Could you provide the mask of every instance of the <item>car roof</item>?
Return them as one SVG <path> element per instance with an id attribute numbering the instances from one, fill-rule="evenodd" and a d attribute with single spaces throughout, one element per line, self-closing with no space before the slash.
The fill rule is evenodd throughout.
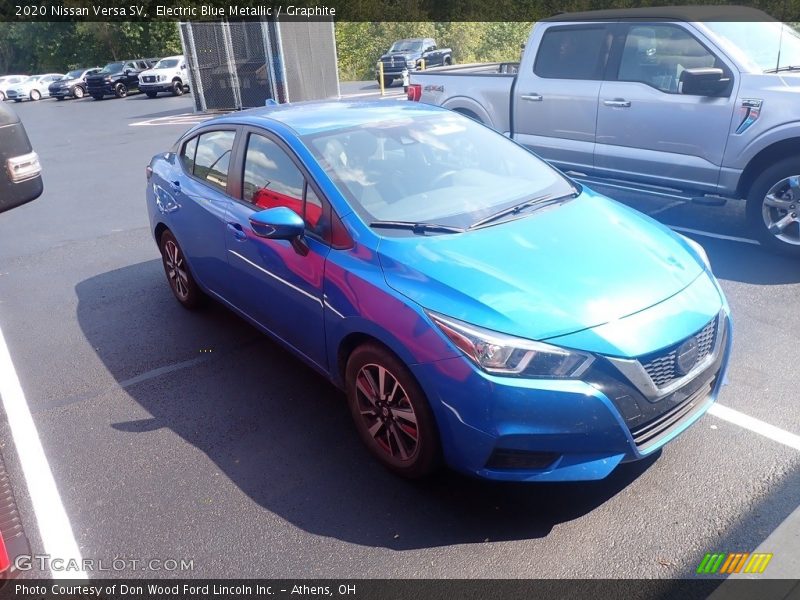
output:
<path id="1" fill-rule="evenodd" d="M 159 62 L 163 60 L 174 59 L 180 60 L 184 59 L 184 55 L 175 55 L 171 56 L 166 56 L 160 59 L 156 62 Z"/>
<path id="2" fill-rule="evenodd" d="M 686 5 L 682 6 L 648 7 L 624 9 L 612 9 L 567 13 L 556 15 L 542 20 L 546 22 L 597 21 L 636 20 L 695 21 L 745 21 L 750 22 L 775 20 L 763 11 L 749 7 L 732 5 Z"/>
<path id="3" fill-rule="evenodd" d="M 273 122 L 278 122 L 292 129 L 300 136 L 389 121 L 442 114 L 452 115 L 451 111 L 435 106 L 420 103 L 373 100 L 357 101 L 333 101 L 312 101 L 262 107 L 228 115 L 203 123 L 207 125 L 214 123 L 232 123 L 268 126 Z"/>

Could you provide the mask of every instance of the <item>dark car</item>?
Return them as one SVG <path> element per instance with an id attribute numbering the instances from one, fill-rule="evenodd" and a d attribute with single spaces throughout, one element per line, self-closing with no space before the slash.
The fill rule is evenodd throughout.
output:
<path id="1" fill-rule="evenodd" d="M 438 49 L 435 40 L 431 38 L 413 38 L 399 40 L 393 43 L 389 50 L 380 57 L 376 70 L 376 78 L 380 85 L 380 66 L 383 65 L 383 72 L 384 86 L 390 86 L 394 79 L 402 77 L 402 72 L 406 69 L 410 71 L 437 66 L 452 65 L 452 52 L 451 48 Z"/>
<path id="2" fill-rule="evenodd" d="M 49 89 L 50 96 L 61 100 L 72 97 L 79 99 L 84 97 L 87 93 L 86 78 L 91 75 L 97 74 L 101 69 L 97 67 L 93 68 L 81 68 L 69 72 L 61 79 L 50 84 Z"/>
<path id="3" fill-rule="evenodd" d="M 152 67 L 154 62 L 149 59 L 132 59 L 121 61 L 115 61 L 108 64 L 99 72 L 86 78 L 87 92 L 96 100 L 101 100 L 107 95 L 112 95 L 119 98 L 127 96 L 131 90 L 138 90 L 139 82 L 138 76 L 142 72 Z"/>
<path id="4" fill-rule="evenodd" d="M 0 213 L 35 199 L 41 195 L 43 188 L 40 163 L 37 155 L 32 148 L 23 125 L 14 111 L 9 108 L 0 105 Z"/>

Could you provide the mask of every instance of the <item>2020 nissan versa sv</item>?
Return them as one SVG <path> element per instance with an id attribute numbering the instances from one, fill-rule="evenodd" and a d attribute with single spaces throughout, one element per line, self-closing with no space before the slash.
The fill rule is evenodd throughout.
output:
<path id="1" fill-rule="evenodd" d="M 730 310 L 701 247 L 647 217 L 574 182 L 514 142 L 468 118 L 429 105 L 337 102 L 275 106 L 209 120 L 184 134 L 170 151 L 155 156 L 148 167 L 147 206 L 171 290 L 182 305 L 194 309 L 205 295 L 214 298 L 278 340 L 345 391 L 357 430 L 370 451 L 387 467 L 410 478 L 430 473 L 441 461 L 458 470 L 491 479 L 541 481 L 590 480 L 606 477 L 620 462 L 646 457 L 682 432 L 710 408 L 721 387 L 731 346 Z"/>

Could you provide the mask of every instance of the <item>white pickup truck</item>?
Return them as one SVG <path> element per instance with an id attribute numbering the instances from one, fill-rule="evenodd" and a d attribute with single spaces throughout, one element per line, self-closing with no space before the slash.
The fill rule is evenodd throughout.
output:
<path id="1" fill-rule="evenodd" d="M 472 117 L 506 134 L 578 179 L 710 204 L 722 204 L 728 199 L 746 199 L 748 220 L 754 234 L 764 245 L 800 257 L 800 33 L 757 10 L 723 6 L 626 9 L 567 14 L 540 21 L 534 26 L 519 64 L 499 63 L 438 68 L 411 73 L 408 99 L 446 107 Z"/>

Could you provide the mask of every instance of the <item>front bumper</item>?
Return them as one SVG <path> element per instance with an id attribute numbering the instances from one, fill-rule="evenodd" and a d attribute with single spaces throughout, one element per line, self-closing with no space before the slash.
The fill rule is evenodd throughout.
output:
<path id="1" fill-rule="evenodd" d="M 651 455 L 698 420 L 716 400 L 724 380 L 732 343 L 729 310 L 723 299 L 718 318 L 719 325 L 714 353 L 687 376 L 678 380 L 680 385 L 660 397 L 642 391 L 641 382 L 634 382 L 610 360 L 600 355 L 580 380 L 541 380 L 488 375 L 463 356 L 412 366 L 412 371 L 426 393 L 437 420 L 446 462 L 454 469 L 486 479 L 514 481 L 574 481 L 603 479 L 621 462 L 638 460 Z M 691 337 L 699 330 L 692 325 L 686 336 Z M 664 315 L 656 306 L 640 314 L 656 311 Z M 664 313 L 670 310 L 670 302 L 665 302 Z M 667 329 L 672 323 L 661 322 Z"/>
<path id="2" fill-rule="evenodd" d="M 139 86 L 140 91 L 145 92 L 145 93 L 149 91 L 154 92 L 171 92 L 173 87 L 173 83 L 171 82 L 145 83 L 140 83 Z"/>
<path id="3" fill-rule="evenodd" d="M 67 97 L 71 97 L 73 94 L 73 88 L 50 88 L 49 91 L 49 95 L 56 98 L 60 97 L 64 98 Z"/>
<path id="4" fill-rule="evenodd" d="M 7 99 L 12 100 L 29 100 L 30 96 L 29 92 L 24 91 L 8 90 L 6 94 Z"/>
<path id="5" fill-rule="evenodd" d="M 91 95 L 114 95 L 114 82 L 105 82 L 101 84 L 100 83 L 88 84 L 87 87 L 87 93 Z"/>

